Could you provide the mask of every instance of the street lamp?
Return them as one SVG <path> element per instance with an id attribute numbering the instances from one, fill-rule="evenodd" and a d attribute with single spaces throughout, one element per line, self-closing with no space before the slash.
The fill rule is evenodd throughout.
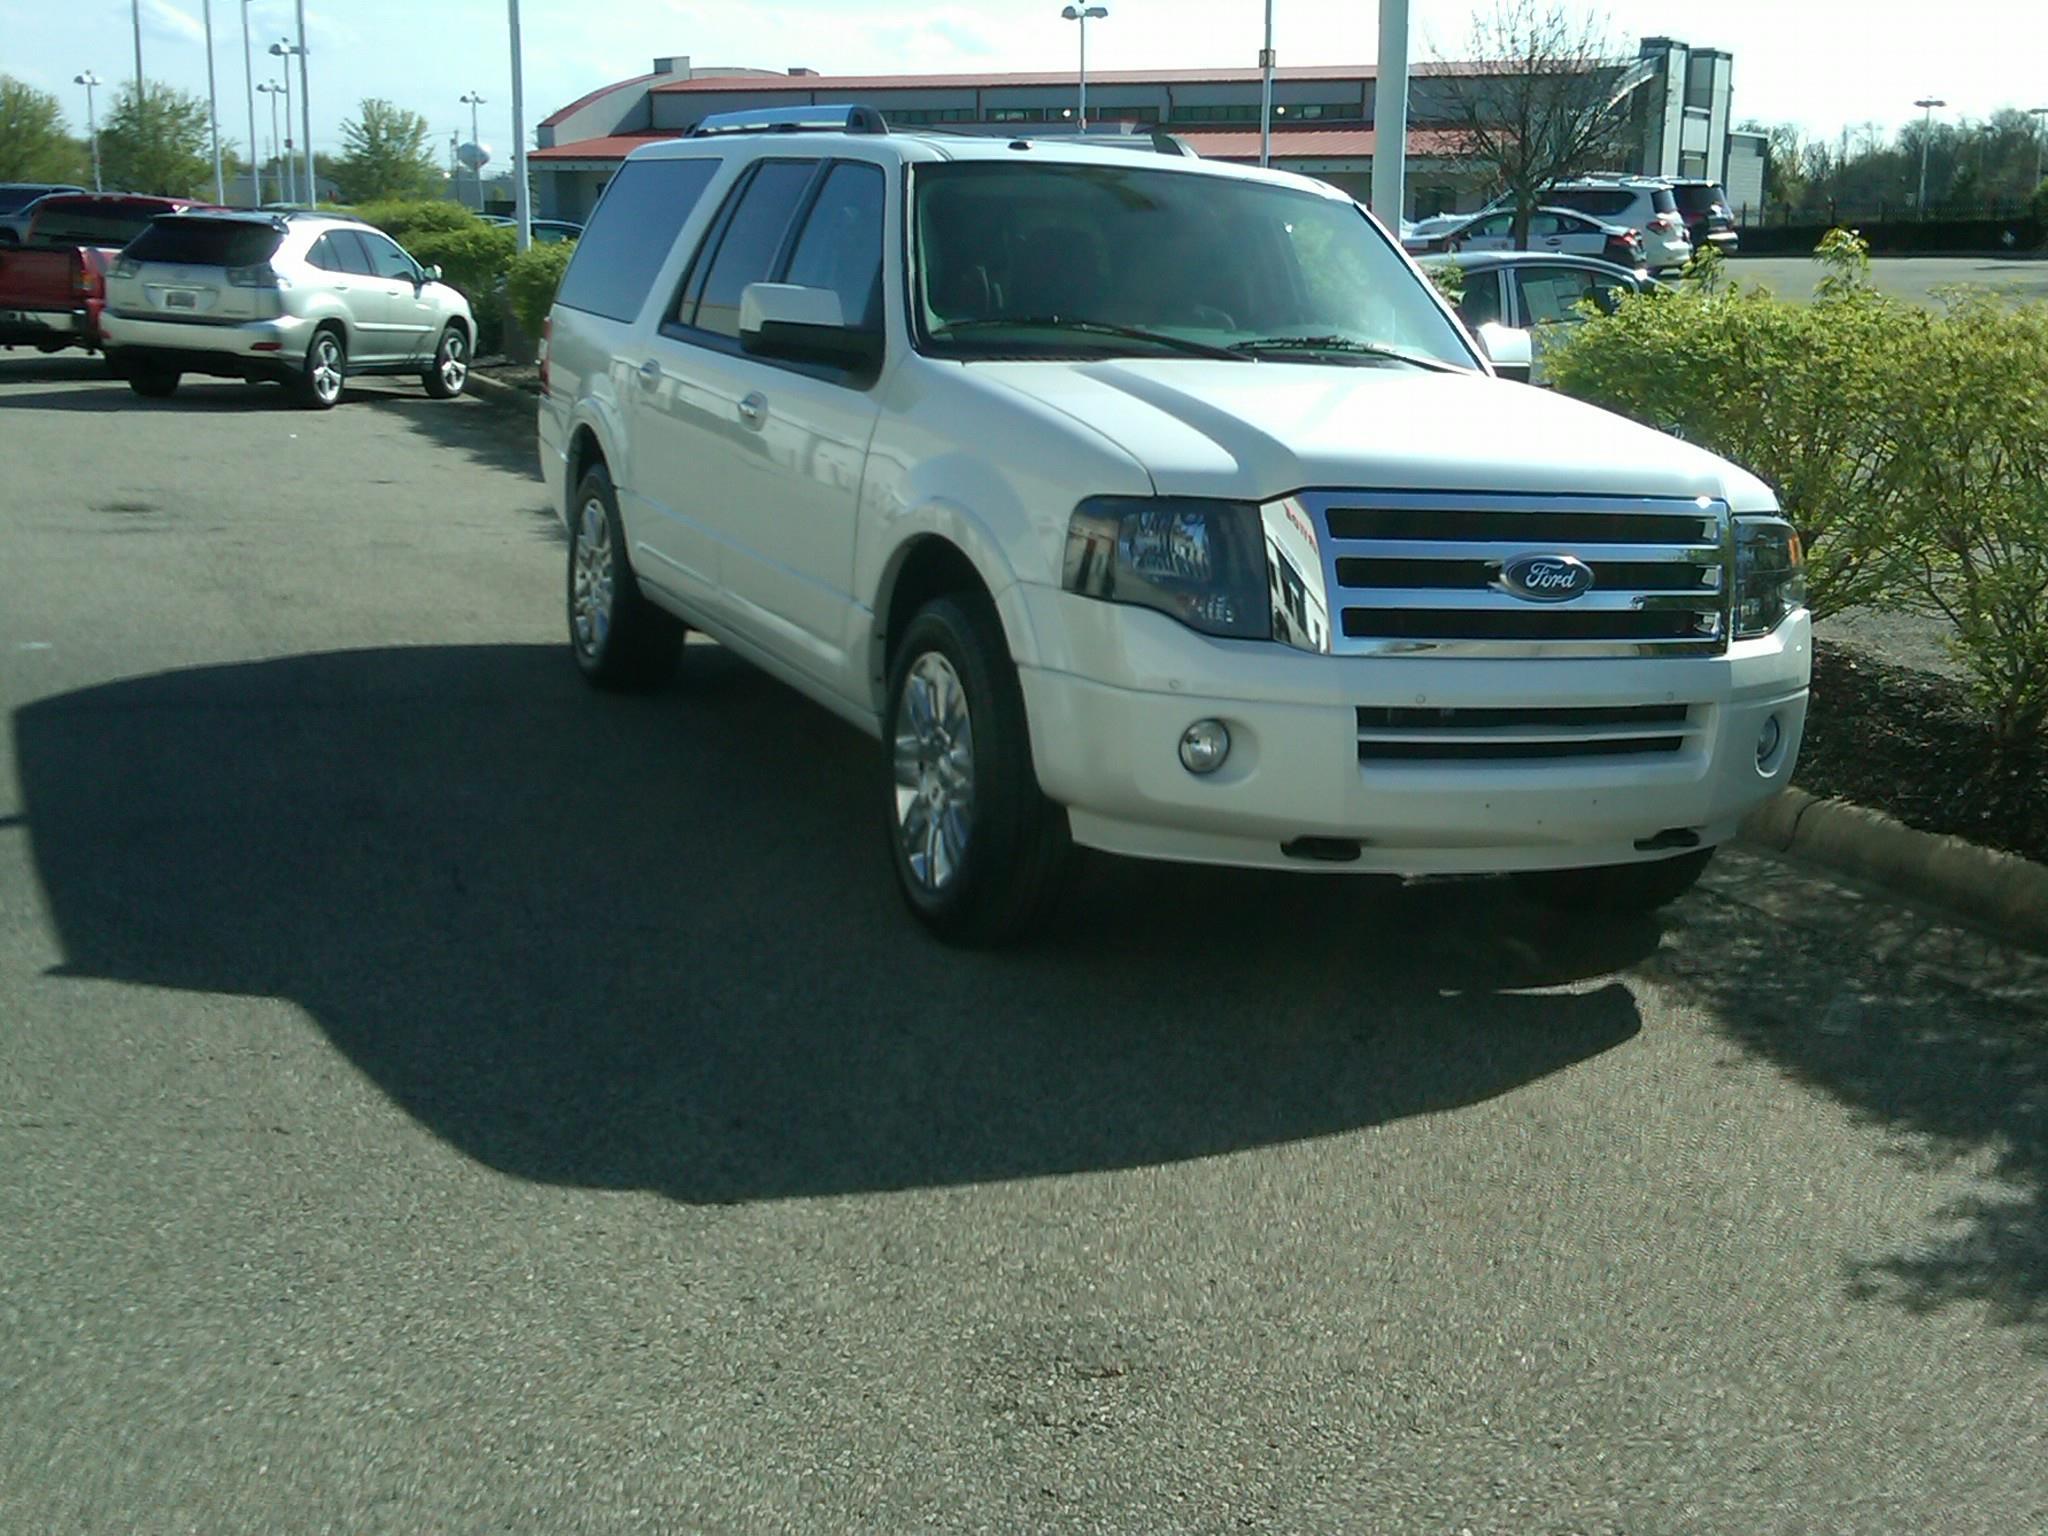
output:
<path id="1" fill-rule="evenodd" d="M 1374 94 L 1374 147 L 1371 170 L 1370 207 L 1390 231 L 1398 235 L 1406 204 L 1405 181 L 1409 106 L 1408 77 L 1410 33 L 1409 0 L 1379 0 L 1379 43 Z"/>
<path id="2" fill-rule="evenodd" d="M 471 90 L 458 98 L 460 102 L 471 106 L 472 130 L 470 142 L 472 149 L 471 159 L 476 191 L 476 206 L 479 213 L 483 210 L 481 143 L 479 133 L 477 108 L 488 101 L 478 91 Z"/>
<path id="3" fill-rule="evenodd" d="M 278 189 L 285 203 L 290 204 L 297 202 L 294 172 L 288 152 L 289 145 L 288 134 L 282 148 L 280 144 L 278 114 L 280 97 L 285 98 L 286 122 L 289 123 L 289 77 L 287 73 L 285 84 L 269 81 L 258 83 L 254 89 L 270 98 L 272 117 L 272 153 L 281 163 L 278 178 L 282 184 Z"/>
<path id="4" fill-rule="evenodd" d="M 1106 6 L 1100 4 L 1086 5 L 1067 4 L 1061 12 L 1063 18 L 1079 23 L 1080 31 L 1077 132 L 1086 134 L 1086 26 L 1089 19 L 1106 19 L 1108 12 Z"/>
<path id="5" fill-rule="evenodd" d="M 2034 178 L 2036 189 L 2044 179 L 2044 139 L 2042 133 L 2043 124 L 2040 120 L 2048 117 L 2048 106 L 2027 109 L 2029 115 L 2036 119 L 2036 144 L 2037 152 Z"/>
<path id="6" fill-rule="evenodd" d="M 1260 161 L 1261 167 L 1270 165 L 1271 125 L 1273 114 L 1273 91 L 1275 62 L 1274 39 L 1273 0 L 1266 0 L 1264 42 L 1259 61 L 1262 73 L 1261 136 Z"/>
<path id="7" fill-rule="evenodd" d="M 511 69 L 514 190 L 517 250 L 526 251 L 531 244 L 531 215 L 523 104 L 523 65 L 519 0 L 508 0 L 508 23 Z"/>
<path id="8" fill-rule="evenodd" d="M 253 0 L 242 0 L 242 27 L 244 34 L 245 72 L 245 92 L 247 99 L 252 206 L 260 208 L 263 203 L 260 167 L 260 148 L 257 136 L 256 112 L 254 104 L 255 89 L 251 51 L 250 20 L 248 7 Z"/>
<path id="9" fill-rule="evenodd" d="M 212 153 L 217 205 L 226 205 L 224 174 L 219 128 L 213 35 L 211 20 L 211 0 L 203 0 L 202 7 L 204 38 L 207 56 L 209 123 L 212 142 Z"/>
<path id="10" fill-rule="evenodd" d="M 1914 105 L 1923 109 L 1923 133 L 1920 159 L 1918 196 L 1916 205 L 1920 219 L 1924 220 L 1926 216 L 1927 180 L 1929 144 L 1931 139 L 1931 115 L 1933 110 L 1948 105 L 1943 99 L 1933 98 L 1923 98 L 1915 101 Z"/>
<path id="11" fill-rule="evenodd" d="M 300 47 L 288 37 L 282 37 L 270 45 L 270 56 L 280 62 L 276 72 L 285 77 L 285 84 L 279 87 L 285 94 L 285 200 L 291 204 L 299 202 L 299 164 L 291 152 L 291 60 Z M 313 201 L 310 196 L 305 202 L 309 206 Z"/>
<path id="12" fill-rule="evenodd" d="M 300 81 L 300 108 L 304 142 L 304 168 L 308 207 L 316 206 L 319 198 L 310 113 L 310 89 L 307 57 L 305 0 L 297 0 L 296 19 L 298 40 L 297 47 Z"/>
<path id="13" fill-rule="evenodd" d="M 136 98 L 138 111 L 143 103 L 144 81 L 143 69 L 142 32 L 140 17 L 140 8 L 141 0 L 132 0 L 133 39 L 134 43 Z"/>
<path id="14" fill-rule="evenodd" d="M 74 83 L 85 86 L 88 100 L 88 117 L 94 177 L 94 188 L 96 192 L 102 191 L 100 160 L 93 92 L 102 82 L 93 71 L 88 70 L 74 76 Z"/>

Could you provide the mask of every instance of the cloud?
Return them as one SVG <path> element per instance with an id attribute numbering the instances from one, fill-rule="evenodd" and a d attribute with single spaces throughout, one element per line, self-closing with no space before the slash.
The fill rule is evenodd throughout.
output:
<path id="1" fill-rule="evenodd" d="M 204 44 L 205 29 L 198 19 L 166 0 L 142 0 L 141 8 L 145 32 L 182 42 Z"/>

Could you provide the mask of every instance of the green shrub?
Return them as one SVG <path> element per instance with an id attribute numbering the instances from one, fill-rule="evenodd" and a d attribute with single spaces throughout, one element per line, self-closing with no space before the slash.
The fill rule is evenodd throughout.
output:
<path id="1" fill-rule="evenodd" d="M 1824 248 L 1831 271 L 1811 305 L 1722 284 L 1720 268 L 1709 261 L 1682 291 L 1630 298 L 1612 315 L 1593 315 L 1545 352 L 1546 375 L 1556 388 L 1692 441 L 1745 467 L 1770 484 L 1808 548 L 1811 604 L 1816 616 L 1899 597 L 1906 579 L 1897 538 L 1904 507 L 1890 418 L 1902 384 L 1896 360 L 1901 346 L 1929 317 L 1874 292 L 1863 278 L 1861 242 L 1845 233 Z"/>
<path id="2" fill-rule="evenodd" d="M 422 265 L 440 265 L 444 280 L 460 290 L 479 311 L 500 285 L 517 246 L 513 230 L 472 220 L 469 228 L 442 230 L 422 230 L 400 241 Z"/>
<path id="3" fill-rule="evenodd" d="M 574 241 L 531 245 L 528 250 L 513 257 L 506 272 L 506 286 L 511 309 L 529 338 L 538 338 L 574 248 Z"/>
<path id="4" fill-rule="evenodd" d="M 446 232 L 489 227 L 464 205 L 444 199 L 389 199 L 366 203 L 353 210 L 353 216 L 382 230 L 409 249 L 413 236 L 429 231 Z"/>

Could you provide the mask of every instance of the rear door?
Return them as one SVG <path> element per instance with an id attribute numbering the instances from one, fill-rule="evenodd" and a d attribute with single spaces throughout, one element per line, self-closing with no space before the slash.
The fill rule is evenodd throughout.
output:
<path id="1" fill-rule="evenodd" d="M 357 230 L 336 227 L 320 237 L 309 254 L 308 262 L 332 275 L 325 287 L 339 300 L 349 316 L 349 347 L 351 361 L 378 365 L 393 360 L 395 326 L 386 303 L 388 285 L 377 278 L 368 251 Z"/>

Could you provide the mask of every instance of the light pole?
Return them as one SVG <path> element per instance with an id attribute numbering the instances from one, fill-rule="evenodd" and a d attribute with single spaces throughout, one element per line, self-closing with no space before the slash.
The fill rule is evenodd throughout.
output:
<path id="1" fill-rule="evenodd" d="M 226 204 L 222 153 L 220 141 L 213 35 L 211 23 L 211 0 L 203 0 L 202 7 L 204 37 L 207 55 L 208 99 L 217 206 Z"/>
<path id="2" fill-rule="evenodd" d="M 307 57 L 305 0 L 297 0 L 297 53 L 300 77 L 300 108 L 303 128 L 306 201 L 308 207 L 316 206 L 319 200 L 316 166 L 312 138 L 310 111 L 310 90 Z"/>
<path id="3" fill-rule="evenodd" d="M 280 157 L 278 118 L 279 96 L 288 94 L 287 88 L 271 81 L 265 81 L 256 85 L 254 90 L 269 97 L 272 117 L 272 139 L 271 143 L 273 159 L 277 161 Z M 288 163 L 281 162 L 276 176 L 280 184 L 277 189 L 286 203 L 296 201 L 289 189 L 290 168 Z"/>
<path id="4" fill-rule="evenodd" d="M 1067 4 L 1061 12 L 1063 18 L 1079 23 L 1079 62 L 1077 132 L 1086 135 L 1086 26 L 1090 19 L 1106 19 L 1108 12 L 1106 6 L 1099 4 L 1085 5 Z"/>
<path id="5" fill-rule="evenodd" d="M 477 108 L 488 101 L 478 91 L 471 90 L 458 98 L 460 102 L 471 106 L 472 130 L 470 142 L 472 149 L 472 168 L 476 194 L 476 209 L 481 214 L 483 207 L 483 194 L 481 178 L 482 161 L 475 152 L 481 150 Z"/>
<path id="6" fill-rule="evenodd" d="M 508 10 L 512 93 L 514 190 L 517 250 L 529 249 L 531 237 L 531 215 L 523 116 L 523 65 L 521 47 L 519 0 L 508 0 Z"/>
<path id="7" fill-rule="evenodd" d="M 2042 119 L 2048 119 L 2048 105 L 2027 110 L 2029 115 L 2036 119 L 2036 167 L 2034 178 L 2036 190 L 2044 179 L 2044 144 Z"/>
<path id="8" fill-rule="evenodd" d="M 142 46 L 142 31 L 140 17 L 140 0 L 132 0 L 132 10 L 137 106 L 139 111 L 142 104 L 144 82 Z"/>
<path id="9" fill-rule="evenodd" d="M 294 153 L 289 43 L 272 44 L 268 52 L 280 58 L 281 83 L 271 83 L 270 90 L 283 96 L 283 133 L 281 148 L 286 186 L 285 202 L 296 205 L 299 201 L 296 163 Z M 276 102 L 273 98 L 274 135 L 276 139 Z"/>
<path id="10" fill-rule="evenodd" d="M 261 152 L 257 136 L 256 112 L 254 104 L 255 88 L 251 53 L 250 21 L 248 8 L 253 0 L 242 0 L 242 27 L 244 34 L 245 74 L 245 91 L 247 99 L 252 206 L 260 208 L 263 203 L 260 169 Z"/>
<path id="11" fill-rule="evenodd" d="M 1926 216 L 1927 181 L 1929 144 L 1931 139 L 1931 116 L 1933 109 L 1946 106 L 1945 100 L 1935 98 L 1923 98 L 1915 101 L 1914 105 L 1923 109 L 1923 133 L 1920 159 L 1918 195 L 1916 205 L 1919 217 L 1924 220 Z"/>
<path id="12" fill-rule="evenodd" d="M 1407 143 L 1409 27 L 1409 0 L 1379 0 L 1379 42 L 1374 101 L 1374 153 L 1372 158 L 1371 207 L 1396 239 L 1405 213 L 1405 158 Z"/>
<path id="13" fill-rule="evenodd" d="M 100 160 L 93 90 L 102 83 L 94 71 L 88 70 L 74 76 L 74 83 L 85 86 L 88 100 L 88 118 L 94 177 L 94 191 L 102 191 Z"/>
<path id="14" fill-rule="evenodd" d="M 1270 166 L 1271 124 L 1273 112 L 1273 90 L 1275 66 L 1273 0 L 1266 0 L 1264 41 L 1259 60 L 1263 78 L 1262 91 L 1260 165 Z"/>

